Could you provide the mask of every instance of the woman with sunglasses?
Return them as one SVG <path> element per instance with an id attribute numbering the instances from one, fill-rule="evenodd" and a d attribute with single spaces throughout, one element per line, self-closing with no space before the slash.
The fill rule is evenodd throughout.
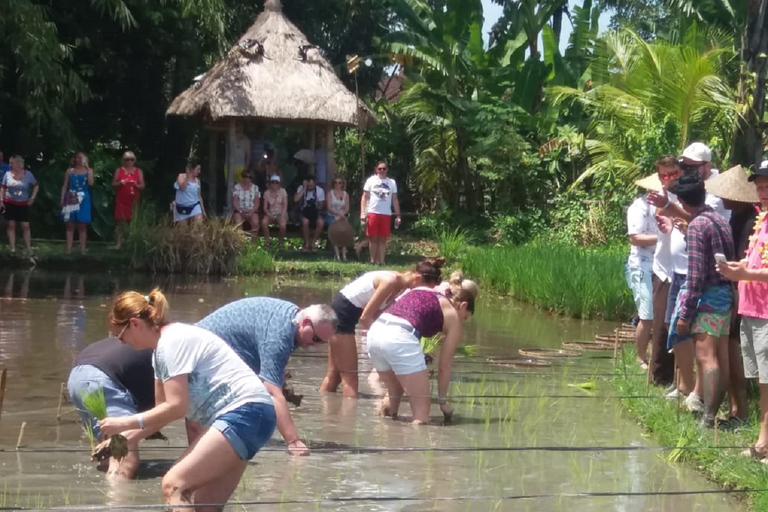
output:
<path id="1" fill-rule="evenodd" d="M 348 193 L 346 192 L 343 178 L 336 176 L 333 181 L 333 187 L 330 192 L 327 204 L 326 222 L 329 228 L 334 221 L 346 220 L 350 207 L 350 202 Z M 347 247 L 334 245 L 335 257 L 337 261 L 346 261 L 346 255 Z"/>
<path id="2" fill-rule="evenodd" d="M 115 171 L 112 183 L 112 186 L 116 189 L 115 208 L 114 216 L 116 225 L 116 243 L 115 250 L 121 248 L 123 234 L 126 226 L 132 219 L 133 212 L 140 200 L 140 192 L 145 186 L 143 174 L 142 170 L 135 166 L 136 157 L 132 151 L 126 151 L 123 155 L 123 165 Z"/>
<path id="3" fill-rule="evenodd" d="M 116 299 L 109 316 L 109 328 L 123 342 L 138 350 L 153 349 L 156 407 L 145 412 L 129 416 L 105 418 L 99 422 L 101 434 L 109 436 L 136 429 L 154 431 L 173 421 L 185 418 L 200 425 L 203 432 L 178 459 L 161 481 L 166 504 L 182 510 L 194 503 L 225 504 L 238 485 L 248 462 L 270 440 L 276 424 L 275 410 L 271 397 L 258 377 L 221 338 L 206 330 L 192 325 L 170 322 L 167 317 L 168 303 L 163 294 L 157 288 L 146 296 L 133 291 L 123 293 Z"/>
<path id="4" fill-rule="evenodd" d="M 254 240 L 258 237 L 259 221 L 258 211 L 260 206 L 260 194 L 259 189 L 256 185 L 252 183 L 252 176 L 250 171 L 243 171 L 240 183 L 235 184 L 233 192 L 233 219 L 236 224 L 244 226 L 246 222 L 249 224 L 251 236 Z"/>

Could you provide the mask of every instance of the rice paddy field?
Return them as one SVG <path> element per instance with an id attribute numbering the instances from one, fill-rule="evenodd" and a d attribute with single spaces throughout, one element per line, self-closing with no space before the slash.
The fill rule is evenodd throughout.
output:
<path id="1" fill-rule="evenodd" d="M 616 367 L 608 350 L 540 360 L 536 365 L 503 361 L 519 355 L 519 350 L 560 349 L 564 341 L 579 342 L 615 328 L 617 323 L 568 320 L 486 294 L 479 303 L 475 317 L 465 326 L 465 343 L 474 346 L 472 355 L 456 359 L 450 400 L 455 408 L 453 421 L 444 425 L 436 405 L 433 410 L 434 425 L 418 427 L 376 416 L 381 389 L 376 378 L 370 378 L 364 338 L 360 337 L 362 396 L 356 401 L 316 392 L 326 368 L 325 346 L 296 351 L 289 364 L 293 386 L 305 399 L 292 413 L 300 434 L 313 451 L 310 457 L 290 457 L 279 437 L 253 459 L 227 510 L 356 511 L 541 511 L 639 511 L 712 512 L 745 510 L 738 494 L 728 494 L 670 455 L 676 447 L 656 446 L 621 408 L 621 401 L 637 399 L 620 395 L 611 383 Z M 200 280 L 71 274 L 0 274 L 0 367 L 8 368 L 7 385 L 0 421 L 0 510 L 163 509 L 159 479 L 185 447 L 183 422 L 162 429 L 169 441 L 147 441 L 141 447 L 142 464 L 137 480 L 117 485 L 108 483 L 89 460 L 90 444 L 69 404 L 58 399 L 76 354 L 89 343 L 106 336 L 106 310 L 114 291 L 159 285 L 167 292 L 175 320 L 194 322 L 218 306 L 241 297 L 270 294 L 304 305 L 329 301 L 342 282 L 269 279 Z M 639 371 L 629 364 L 627 373 Z"/>

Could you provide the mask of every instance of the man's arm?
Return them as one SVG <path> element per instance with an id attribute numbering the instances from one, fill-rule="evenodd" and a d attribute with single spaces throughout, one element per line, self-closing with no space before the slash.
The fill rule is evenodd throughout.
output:
<path id="1" fill-rule="evenodd" d="M 309 455 L 309 450 L 303 442 L 299 438 L 298 433 L 290 415 L 289 409 L 281 388 L 270 382 L 264 380 L 263 382 L 267 390 L 272 397 L 277 418 L 277 428 L 283 437 L 288 447 L 288 451 L 293 455 Z"/>

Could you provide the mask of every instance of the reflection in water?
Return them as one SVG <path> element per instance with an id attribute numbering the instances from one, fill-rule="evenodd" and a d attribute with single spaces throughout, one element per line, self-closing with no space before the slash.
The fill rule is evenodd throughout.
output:
<path id="1" fill-rule="evenodd" d="M 673 496 L 540 499 L 517 501 L 432 501 L 429 497 L 487 497 L 539 494 L 711 489 L 711 485 L 686 467 L 669 464 L 655 452 L 432 451 L 412 452 L 377 451 L 375 447 L 453 448 L 614 445 L 647 444 L 636 425 L 626 418 L 615 401 L 551 399 L 466 401 L 457 403 L 453 425 L 416 427 L 376 416 L 379 400 L 348 400 L 337 394 L 319 394 L 317 388 L 325 372 L 325 349 L 321 346 L 299 351 L 288 365 L 299 393 L 306 395 L 301 407 L 291 410 L 300 433 L 310 447 L 335 449 L 317 451 L 307 458 L 289 457 L 278 437 L 249 466 L 232 500 L 307 500 L 374 497 L 427 498 L 423 501 L 346 501 L 341 503 L 295 504 L 263 510 L 316 511 L 468 511 L 524 510 L 581 511 L 717 512 L 739 508 L 737 504 L 721 496 Z M 183 423 L 177 422 L 163 429 L 170 444 L 150 440 L 142 445 L 140 479 L 113 488 L 88 460 L 89 445 L 73 415 L 56 422 L 58 396 L 75 356 L 84 345 L 104 337 L 108 305 L 114 293 L 128 289 L 147 290 L 158 285 L 168 294 L 174 319 L 194 322 L 222 304 L 247 296 L 273 294 L 302 305 L 330 301 L 339 283 L 294 282 L 269 278 L 241 280 L 196 279 L 177 276 L 157 278 L 130 275 L 112 276 L 32 273 L 0 274 L 7 299 L 0 300 L 0 364 L 9 367 L 9 382 L 0 429 L 0 448 L 14 447 L 21 422 L 26 420 L 25 444 L 31 447 L 50 446 L 82 449 L 77 453 L 0 453 L 0 477 L 6 487 L 19 493 L 3 502 L 7 505 L 25 505 L 36 496 L 53 505 L 124 505 L 161 503 L 160 478 L 186 444 Z M 509 357 L 525 346 L 558 346 L 563 339 L 589 338 L 607 326 L 552 318 L 540 312 L 497 300 L 492 304 L 480 302 L 477 316 L 466 325 L 465 340 L 478 346 L 481 356 Z M 610 361 L 584 358 L 567 366 L 553 364 L 550 376 L 505 372 L 483 365 L 479 360 L 457 360 L 454 369 L 463 391 L 472 394 L 471 386 L 499 385 L 522 395 L 561 395 L 574 393 L 568 385 L 585 380 L 571 375 L 597 368 L 602 374 L 610 371 Z M 384 395 L 377 378 L 361 373 L 361 392 L 369 395 Z M 365 357 L 360 363 L 361 372 L 371 368 Z M 357 349 L 363 357 L 367 353 L 362 340 Z M 494 371 L 492 378 L 480 373 Z"/>

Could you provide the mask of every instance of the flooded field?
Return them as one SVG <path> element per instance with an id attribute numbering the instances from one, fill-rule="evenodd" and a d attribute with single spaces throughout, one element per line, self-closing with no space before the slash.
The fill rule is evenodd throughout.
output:
<path id="1" fill-rule="evenodd" d="M 687 467 L 667 462 L 626 415 L 603 377 L 611 371 L 611 359 L 588 357 L 533 370 L 492 367 L 483 362 L 487 356 L 513 356 L 523 347 L 559 347 L 561 342 L 588 339 L 614 325 L 565 320 L 485 295 L 478 305 L 478 313 L 465 327 L 465 343 L 477 346 L 477 357 L 456 361 L 453 394 L 468 397 L 453 402 L 456 410 L 452 425 L 417 427 L 376 417 L 377 389 L 361 377 L 363 397 L 356 401 L 316 392 L 326 368 L 325 346 L 296 351 L 288 366 L 297 392 L 305 395 L 301 407 L 292 411 L 301 436 L 314 452 L 307 458 L 289 457 L 279 436 L 253 460 L 233 498 L 231 510 L 352 511 L 493 511 L 497 510 L 710 512 L 739 510 L 739 503 L 725 494 L 663 494 L 681 491 L 710 491 L 716 488 Z M 325 279 L 314 282 L 275 280 L 214 280 L 203 282 L 188 279 L 30 273 L 0 274 L 0 367 L 8 367 L 8 383 L 0 424 L 0 507 L 38 508 L 92 506 L 136 506 L 161 504 L 160 477 L 186 445 L 183 422 L 162 429 L 170 442 L 152 441 L 142 444 L 142 467 L 136 481 L 111 486 L 88 460 L 89 444 L 69 403 L 62 404 L 62 419 L 57 422 L 60 388 L 77 353 L 89 343 L 107 336 L 106 311 L 114 292 L 160 285 L 167 294 L 175 320 L 193 322 L 224 303 L 246 296 L 271 294 L 303 305 L 329 301 L 341 283 Z M 573 385 L 596 380 L 594 396 Z M 483 395 L 513 395 L 517 398 L 471 398 Z M 16 451 L 21 425 L 25 423 L 20 449 Z M 623 450 L 601 450 L 594 447 L 619 447 Z M 360 370 L 370 368 L 363 359 Z"/>

